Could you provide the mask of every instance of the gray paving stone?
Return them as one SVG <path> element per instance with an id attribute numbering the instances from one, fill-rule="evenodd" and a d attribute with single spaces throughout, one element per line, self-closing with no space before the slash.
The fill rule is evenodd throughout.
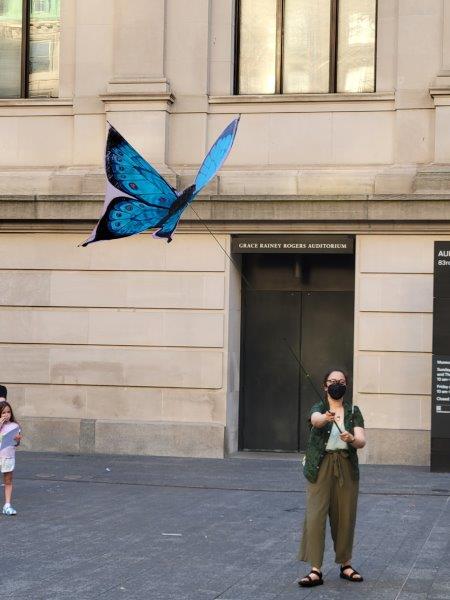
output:
<path id="1" fill-rule="evenodd" d="M 339 567 L 335 564 L 329 528 L 323 567 L 325 585 L 312 589 L 298 588 L 297 579 L 307 573 L 309 566 L 296 560 L 305 503 L 305 481 L 299 477 L 297 461 L 286 459 L 229 459 L 223 460 L 33 454 L 21 452 L 17 458 L 14 501 L 19 512 L 17 518 L 1 518 L 2 543 L 9 549 L 1 564 L 3 573 L 0 600 L 19 597 L 28 600 L 119 600 L 285 600 L 309 598 L 332 600 L 441 600 L 450 598 L 450 560 L 448 543 L 450 529 L 449 474 L 431 474 L 425 468 L 362 466 L 359 504 L 353 563 L 366 579 L 359 585 L 339 579 Z"/>

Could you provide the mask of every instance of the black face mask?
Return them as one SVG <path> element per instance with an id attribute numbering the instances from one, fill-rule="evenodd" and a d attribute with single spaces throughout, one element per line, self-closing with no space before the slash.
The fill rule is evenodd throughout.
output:
<path id="1" fill-rule="evenodd" d="M 329 385 L 327 390 L 329 395 L 332 399 L 337 400 L 341 399 L 344 395 L 346 391 L 346 385 L 339 383 L 334 383 L 330 385 Z"/>

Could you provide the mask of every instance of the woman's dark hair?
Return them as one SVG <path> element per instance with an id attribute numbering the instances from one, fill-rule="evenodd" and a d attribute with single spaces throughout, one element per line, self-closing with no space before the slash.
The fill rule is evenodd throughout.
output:
<path id="1" fill-rule="evenodd" d="M 349 377 L 346 371 L 340 368 L 332 368 L 327 371 L 327 372 L 324 377 L 323 382 L 324 387 L 327 387 L 326 384 L 329 377 L 333 372 L 341 372 L 344 376 L 347 384 L 347 386 L 349 381 Z"/>
<path id="2" fill-rule="evenodd" d="M 11 412 L 11 417 L 10 421 L 13 422 L 17 423 L 17 422 L 14 415 L 12 407 L 5 399 L 4 401 L 0 401 L 0 418 L 5 408 L 9 407 L 9 408 Z"/>
<path id="3" fill-rule="evenodd" d="M 7 397 L 7 389 L 4 385 L 0 385 L 0 398 L 2 398 L 6 399 Z"/>

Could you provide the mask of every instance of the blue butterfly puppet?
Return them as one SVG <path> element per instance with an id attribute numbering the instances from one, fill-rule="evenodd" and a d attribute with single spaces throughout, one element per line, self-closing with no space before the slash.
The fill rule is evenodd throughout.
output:
<path id="1" fill-rule="evenodd" d="M 183 212 L 201 190 L 211 181 L 226 159 L 233 144 L 239 121 L 239 116 L 229 124 L 214 143 L 204 160 L 197 174 L 194 184 L 180 192 L 168 184 L 166 180 L 125 140 L 115 128 L 109 125 L 109 130 L 106 149 L 106 174 L 108 180 L 103 214 L 90 236 L 81 246 L 86 246 L 91 243 L 104 240 L 117 239 L 137 234 L 149 229 L 158 229 L 152 236 L 166 239 L 169 243 Z"/>

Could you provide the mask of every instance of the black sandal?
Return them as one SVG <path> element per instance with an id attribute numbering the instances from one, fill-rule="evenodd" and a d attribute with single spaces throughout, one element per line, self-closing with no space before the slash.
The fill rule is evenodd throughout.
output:
<path id="1" fill-rule="evenodd" d="M 341 566 L 340 571 L 340 578 L 348 580 L 354 582 L 361 582 L 363 581 L 363 577 L 350 565 L 345 565 L 347 566 Z M 347 570 L 350 569 L 353 571 L 350 575 L 347 575 L 343 572 Z M 358 577 L 354 576 L 359 576 L 359 579 Z"/>
<path id="2" fill-rule="evenodd" d="M 302 587 L 312 587 L 320 585 L 324 584 L 323 583 L 322 572 L 314 568 L 312 568 L 309 575 L 308 575 L 304 577 L 300 580 L 298 581 L 298 585 Z M 311 578 L 311 574 L 315 574 L 320 578 L 316 579 Z M 307 581 L 303 581 L 304 579 L 309 580 Z"/>

